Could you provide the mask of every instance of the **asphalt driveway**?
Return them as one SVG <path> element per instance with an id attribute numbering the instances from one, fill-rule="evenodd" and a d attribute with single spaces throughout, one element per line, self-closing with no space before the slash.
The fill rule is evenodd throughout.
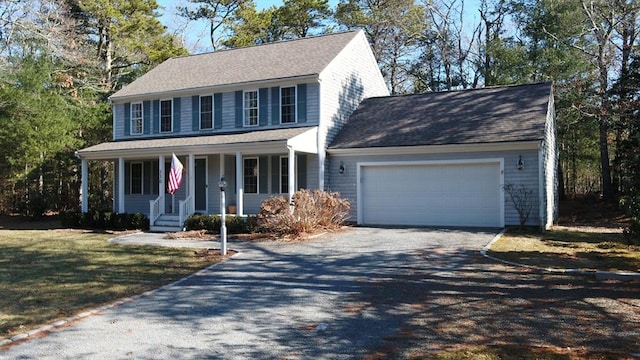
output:
<path id="1" fill-rule="evenodd" d="M 627 354 L 640 353 L 640 293 L 636 284 L 596 282 L 586 278 L 536 273 L 494 263 L 479 256 L 479 250 L 495 236 L 497 231 L 356 228 L 338 235 L 321 237 L 304 243 L 230 243 L 229 248 L 240 250 L 237 255 L 186 280 L 131 302 L 115 307 L 44 336 L 26 341 L 0 353 L 0 358 L 37 359 L 89 358 L 184 359 L 226 358 L 335 359 L 361 358 L 374 352 L 386 358 L 404 358 L 406 348 L 441 349 L 465 342 L 482 344 L 499 342 L 579 348 L 613 350 Z"/>

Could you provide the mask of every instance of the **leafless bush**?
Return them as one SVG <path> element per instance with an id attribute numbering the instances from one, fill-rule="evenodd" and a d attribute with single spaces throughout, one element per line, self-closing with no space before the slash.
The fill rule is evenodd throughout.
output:
<path id="1" fill-rule="evenodd" d="M 522 185 L 517 186 L 512 184 L 505 184 L 503 187 L 504 191 L 508 194 L 511 201 L 519 216 L 520 227 L 524 228 L 526 223 L 528 220 L 534 207 L 534 202 L 535 198 L 534 191 L 521 184 Z"/>
<path id="2" fill-rule="evenodd" d="M 349 215 L 350 204 L 348 200 L 341 198 L 338 193 L 330 193 L 318 190 L 311 191 L 307 190 L 300 190 L 293 195 L 293 210 L 286 197 L 280 196 L 265 200 L 262 204 L 258 220 L 259 225 L 267 231 L 279 234 L 285 234 L 298 236 L 304 233 L 312 233 L 322 229 L 333 229 L 342 225 Z"/>

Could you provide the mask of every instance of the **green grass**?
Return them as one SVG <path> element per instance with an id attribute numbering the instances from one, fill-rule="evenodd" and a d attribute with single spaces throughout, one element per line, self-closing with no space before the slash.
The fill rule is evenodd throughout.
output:
<path id="1" fill-rule="evenodd" d="M 217 260 L 194 256 L 194 250 L 140 246 L 110 245 L 106 240 L 114 235 L 65 230 L 0 230 L 0 333 L 0 337 L 7 337 L 36 327 L 118 299 L 162 286 L 194 272 Z"/>
<path id="2" fill-rule="evenodd" d="M 509 231 L 490 248 L 490 255 L 506 260 L 548 268 L 573 268 L 585 270 L 603 270 L 640 271 L 640 246 L 627 244 L 622 233 L 555 230 L 542 233 Z"/>

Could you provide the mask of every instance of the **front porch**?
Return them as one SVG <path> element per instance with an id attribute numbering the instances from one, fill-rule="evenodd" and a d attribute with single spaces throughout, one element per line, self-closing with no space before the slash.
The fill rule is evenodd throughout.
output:
<path id="1" fill-rule="evenodd" d="M 105 143 L 78 151 L 77 155 L 82 161 L 81 209 L 88 212 L 88 161 L 114 161 L 115 169 L 113 211 L 120 213 L 130 213 L 139 212 L 149 216 L 151 231 L 180 231 L 187 217 L 194 213 L 221 214 L 221 194 L 218 183 L 222 177 L 227 181 L 226 204 L 235 206 L 235 213 L 240 216 L 258 213 L 263 200 L 272 196 L 285 195 L 291 199 L 295 191 L 301 188 L 320 188 L 323 176 L 319 170 L 320 159 L 317 153 L 317 127 L 259 131 L 261 136 L 272 136 L 280 139 L 265 141 L 248 141 L 257 135 L 251 133 L 172 139 L 160 139 Z M 167 193 L 167 183 L 172 153 L 175 153 L 184 166 L 183 176 L 180 188 L 174 195 Z M 208 146 L 203 145 L 203 140 L 210 140 Z M 179 145 L 173 145 L 176 141 L 185 142 Z"/>

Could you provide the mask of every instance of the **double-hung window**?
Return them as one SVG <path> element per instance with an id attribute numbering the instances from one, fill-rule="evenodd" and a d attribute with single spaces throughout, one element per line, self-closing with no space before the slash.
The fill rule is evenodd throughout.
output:
<path id="1" fill-rule="evenodd" d="M 244 126 L 258 126 L 258 91 L 256 90 L 244 91 Z"/>
<path id="2" fill-rule="evenodd" d="M 284 194 L 289 192 L 289 158 L 287 157 L 280 157 L 280 193 Z"/>
<path id="3" fill-rule="evenodd" d="M 200 96 L 200 129 L 213 129 L 213 96 L 208 95 L 206 96 Z"/>
<path id="4" fill-rule="evenodd" d="M 258 193 L 258 176 L 259 172 L 258 163 L 258 158 L 245 158 L 243 168 L 244 193 Z"/>
<path id="5" fill-rule="evenodd" d="M 136 103 L 131 103 L 130 113 L 131 125 L 131 135 L 138 135 L 143 133 L 143 106 L 141 102 Z"/>
<path id="6" fill-rule="evenodd" d="M 130 162 L 130 194 L 143 194 L 143 162 Z"/>
<path id="7" fill-rule="evenodd" d="M 280 93 L 281 123 L 296 123 L 296 86 L 292 87 L 284 87 L 280 88 Z"/>
<path id="8" fill-rule="evenodd" d="M 172 118 L 172 100 L 160 100 L 160 132 L 172 132 L 172 127 L 173 123 Z"/>

